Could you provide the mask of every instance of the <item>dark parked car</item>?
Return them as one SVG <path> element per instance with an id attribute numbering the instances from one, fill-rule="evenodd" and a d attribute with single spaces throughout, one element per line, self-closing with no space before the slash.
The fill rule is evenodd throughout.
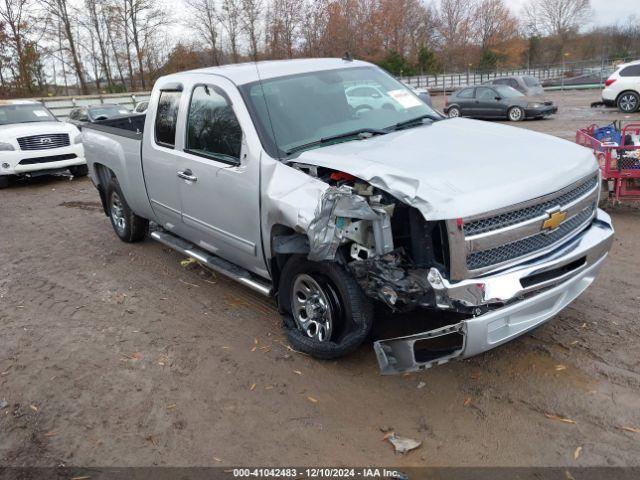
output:
<path id="1" fill-rule="evenodd" d="M 80 128 L 85 123 L 93 123 L 97 121 L 111 119 L 128 115 L 131 113 L 125 106 L 113 104 L 99 104 L 101 105 L 83 106 L 74 108 L 69 115 L 68 121 Z"/>
<path id="2" fill-rule="evenodd" d="M 483 86 L 463 88 L 448 97 L 444 111 L 450 118 L 459 117 L 506 119 L 514 122 L 532 118 L 542 118 L 557 112 L 557 108 L 552 102 L 526 96 L 511 87 L 500 86 Z"/>
<path id="3" fill-rule="evenodd" d="M 540 97 L 544 96 L 544 90 L 538 79 L 529 75 L 523 76 L 511 76 L 498 78 L 485 82 L 484 85 L 502 85 L 509 86 L 530 97 Z"/>

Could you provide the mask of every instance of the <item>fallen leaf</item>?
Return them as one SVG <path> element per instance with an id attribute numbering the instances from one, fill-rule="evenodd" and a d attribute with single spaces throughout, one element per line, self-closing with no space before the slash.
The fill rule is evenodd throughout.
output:
<path id="1" fill-rule="evenodd" d="M 52 437 L 56 435 L 56 432 L 51 431 L 46 433 L 43 435 L 46 437 Z"/>
<path id="2" fill-rule="evenodd" d="M 579 343 L 579 340 L 575 340 L 571 342 L 570 345 L 575 345 Z"/>
<path id="3" fill-rule="evenodd" d="M 197 260 L 196 260 L 192 258 L 189 258 L 182 260 L 180 263 L 182 267 L 189 267 L 189 266 L 197 263 Z"/>
<path id="4" fill-rule="evenodd" d="M 175 404 L 171 404 L 167 406 L 166 409 L 173 409 L 177 408 L 177 405 Z"/>
<path id="5" fill-rule="evenodd" d="M 255 390 L 257 384 L 255 383 L 253 383 L 250 388 L 251 391 Z"/>
<path id="6" fill-rule="evenodd" d="M 219 463 L 223 461 L 221 459 L 217 457 L 213 457 L 214 461 L 218 462 Z"/>
<path id="7" fill-rule="evenodd" d="M 422 442 L 411 439 L 399 437 L 394 433 L 389 436 L 388 440 L 394 447 L 396 453 L 405 454 L 412 450 L 416 449 L 421 446 Z"/>
<path id="8" fill-rule="evenodd" d="M 467 397 L 464 402 L 463 405 L 463 406 L 468 407 L 470 406 L 472 402 L 472 398 L 471 397 Z"/>
<path id="9" fill-rule="evenodd" d="M 574 460 L 577 460 L 581 453 L 583 448 L 582 446 L 578 446 L 574 452 Z"/>
<path id="10" fill-rule="evenodd" d="M 564 365 L 561 364 L 557 365 L 555 367 L 556 372 L 557 371 L 563 371 L 567 369 L 568 368 Z"/>
<path id="11" fill-rule="evenodd" d="M 146 440 L 150 442 L 152 445 L 157 446 L 157 442 L 153 436 L 154 435 L 148 435 L 150 436 L 146 437 Z"/>
<path id="12" fill-rule="evenodd" d="M 622 427 L 617 427 L 621 430 L 630 432 L 635 433 L 640 433 L 640 428 L 630 427 L 624 426 L 620 426 Z"/>
<path id="13" fill-rule="evenodd" d="M 71 480 L 87 480 L 91 478 L 90 476 L 79 476 L 75 477 L 72 477 Z"/>
<path id="14" fill-rule="evenodd" d="M 388 441 L 390 437 L 394 435 L 394 432 L 392 431 L 390 431 L 383 436 L 382 441 Z"/>
<path id="15" fill-rule="evenodd" d="M 310 402 L 314 403 L 318 403 L 318 400 L 315 398 L 311 396 L 308 396 L 307 398 Z"/>
<path id="16" fill-rule="evenodd" d="M 573 420 L 568 418 L 560 417 L 559 416 L 545 413 L 544 415 L 549 419 L 550 419 L 570 424 L 575 424 L 577 423 Z"/>
<path id="17" fill-rule="evenodd" d="M 274 388 L 273 386 L 265 386 L 265 390 L 270 390 Z"/>
<path id="18" fill-rule="evenodd" d="M 251 350 L 251 352 L 255 352 L 256 351 L 258 347 L 254 346 Z"/>
<path id="19" fill-rule="evenodd" d="M 421 381 L 417 386 L 418 389 L 421 389 L 425 387 L 426 385 L 426 383 Z"/>
<path id="20" fill-rule="evenodd" d="M 254 344 L 257 345 L 258 345 L 259 342 L 257 338 L 254 338 Z"/>
<path id="21" fill-rule="evenodd" d="M 294 370 L 292 371 L 298 375 L 303 375 L 301 371 L 298 370 Z"/>
<path id="22" fill-rule="evenodd" d="M 584 323 L 581 325 L 581 329 L 582 327 L 583 329 L 587 327 L 587 325 L 588 324 Z"/>
<path id="23" fill-rule="evenodd" d="M 34 411 L 35 412 L 39 411 L 38 410 L 38 407 L 37 406 L 32 404 L 31 406 L 30 404 L 30 409 Z"/>
<path id="24" fill-rule="evenodd" d="M 565 480 L 575 480 L 575 479 L 567 469 L 565 472 Z"/>
<path id="25" fill-rule="evenodd" d="M 480 378 L 481 376 L 481 372 L 475 372 L 470 375 L 470 377 L 471 379 L 476 380 Z"/>

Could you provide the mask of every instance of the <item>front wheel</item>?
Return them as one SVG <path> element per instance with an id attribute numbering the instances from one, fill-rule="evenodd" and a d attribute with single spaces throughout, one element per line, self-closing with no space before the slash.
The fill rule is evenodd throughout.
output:
<path id="1" fill-rule="evenodd" d="M 310 262 L 303 256 L 293 256 L 287 263 L 282 273 L 279 292 L 279 302 L 281 309 L 285 312 L 284 323 L 288 339 L 294 349 L 321 359 L 335 359 L 352 353 L 363 343 L 370 333 L 373 323 L 373 306 L 371 301 L 366 297 L 353 277 L 337 264 L 330 262 Z"/>
<path id="2" fill-rule="evenodd" d="M 525 116 L 525 114 L 524 110 L 520 107 L 515 107 L 509 108 L 508 115 L 508 119 L 513 122 L 518 122 L 523 120 Z"/>
<path id="3" fill-rule="evenodd" d="M 634 92 L 625 92 L 618 98 L 617 105 L 619 110 L 624 113 L 633 113 L 637 111 L 640 105 L 640 95 Z"/>
<path id="4" fill-rule="evenodd" d="M 2 175 L 4 176 L 0 176 L 0 189 L 3 189 L 8 187 L 9 185 L 9 178 L 10 177 Z"/>
<path id="5" fill-rule="evenodd" d="M 122 241 L 129 243 L 133 243 L 141 241 L 145 239 L 148 233 L 149 221 L 135 214 L 128 205 L 116 180 L 112 178 L 107 187 L 107 201 L 111 223 L 115 232 Z"/>

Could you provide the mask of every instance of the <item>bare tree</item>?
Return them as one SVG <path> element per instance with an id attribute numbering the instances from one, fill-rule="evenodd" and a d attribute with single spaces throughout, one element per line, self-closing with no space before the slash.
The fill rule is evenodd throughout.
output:
<path id="1" fill-rule="evenodd" d="M 488 48 L 499 42 L 506 40 L 518 34 L 518 22 L 506 5 L 503 0 L 482 0 L 477 5 L 474 12 L 477 41 L 482 49 Z"/>
<path id="2" fill-rule="evenodd" d="M 531 0 L 525 6 L 523 10 L 523 15 L 530 31 L 538 35 L 549 35 L 558 37 L 564 42 L 571 33 L 576 32 L 579 28 L 588 18 L 591 11 L 590 0 Z"/>
<path id="3" fill-rule="evenodd" d="M 203 36 L 207 43 L 213 65 L 219 65 L 220 61 L 218 41 L 218 14 L 216 8 L 216 4 L 215 0 L 187 0 L 186 2 L 192 17 L 188 21 L 188 25 L 192 28 L 199 34 Z"/>
<path id="4" fill-rule="evenodd" d="M 61 27 L 60 31 L 66 41 L 66 45 L 77 77 L 81 92 L 87 95 L 88 89 L 84 69 L 76 43 L 76 38 L 73 32 L 76 21 L 77 12 L 72 12 L 72 8 L 67 0 L 41 0 L 52 20 Z"/>
<path id="5" fill-rule="evenodd" d="M 92 43 L 97 41 L 97 46 L 99 50 L 101 66 L 107 81 L 109 88 L 113 85 L 111 70 L 108 53 L 108 47 L 105 30 L 104 0 L 85 0 L 85 6 L 88 17 L 89 25 L 89 29 L 92 30 Z M 95 33 L 95 39 L 93 36 Z"/>
<path id="6" fill-rule="evenodd" d="M 29 30 L 33 20 L 30 16 L 28 12 L 30 5 L 30 0 L 4 0 L 4 4 L 0 10 L 0 19 L 6 26 L 6 40 L 12 47 L 15 52 L 18 69 L 17 79 L 19 83 L 19 88 L 25 89 L 29 92 L 32 92 L 32 79 L 29 70 L 29 61 L 27 57 L 27 38 Z"/>
<path id="7" fill-rule="evenodd" d="M 454 62 L 461 66 L 466 66 L 470 57 L 470 50 L 467 48 L 471 42 L 471 35 L 473 31 L 475 19 L 473 15 L 474 0 L 440 0 L 438 11 L 438 34 L 440 41 L 440 47 L 442 52 L 446 67 L 450 68 L 454 66 Z"/>
<path id="8" fill-rule="evenodd" d="M 222 0 L 220 8 L 218 11 L 218 19 L 226 33 L 228 38 L 233 62 L 236 63 L 239 61 L 239 47 L 240 19 L 241 11 L 240 0 Z"/>
<path id="9" fill-rule="evenodd" d="M 258 40 L 260 36 L 259 27 L 263 5 L 262 0 L 242 0 L 242 14 L 241 19 L 243 29 L 248 37 L 250 49 L 250 54 L 254 61 L 257 61 L 258 57 Z"/>

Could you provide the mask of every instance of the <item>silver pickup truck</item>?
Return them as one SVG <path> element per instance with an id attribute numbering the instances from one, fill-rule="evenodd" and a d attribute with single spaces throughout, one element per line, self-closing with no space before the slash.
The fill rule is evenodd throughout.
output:
<path id="1" fill-rule="evenodd" d="M 446 119 L 419 99 L 415 93 L 377 67 L 362 61 L 318 59 L 255 63 L 197 70 L 163 77 L 156 82 L 146 114 L 92 124 L 82 130 L 90 174 L 117 235 L 128 243 L 151 237 L 258 292 L 276 298 L 289 341 L 295 349 L 326 360 L 352 353 L 371 334 L 376 303 L 395 312 L 414 312 L 396 318 L 437 318 L 428 328 L 373 342 L 382 374 L 417 370 L 490 350 L 542 324 L 568 305 L 592 283 L 612 245 L 613 229 L 609 216 L 598 208 L 600 177 L 597 163 L 591 151 L 557 138 L 507 126 L 464 119 Z"/>

